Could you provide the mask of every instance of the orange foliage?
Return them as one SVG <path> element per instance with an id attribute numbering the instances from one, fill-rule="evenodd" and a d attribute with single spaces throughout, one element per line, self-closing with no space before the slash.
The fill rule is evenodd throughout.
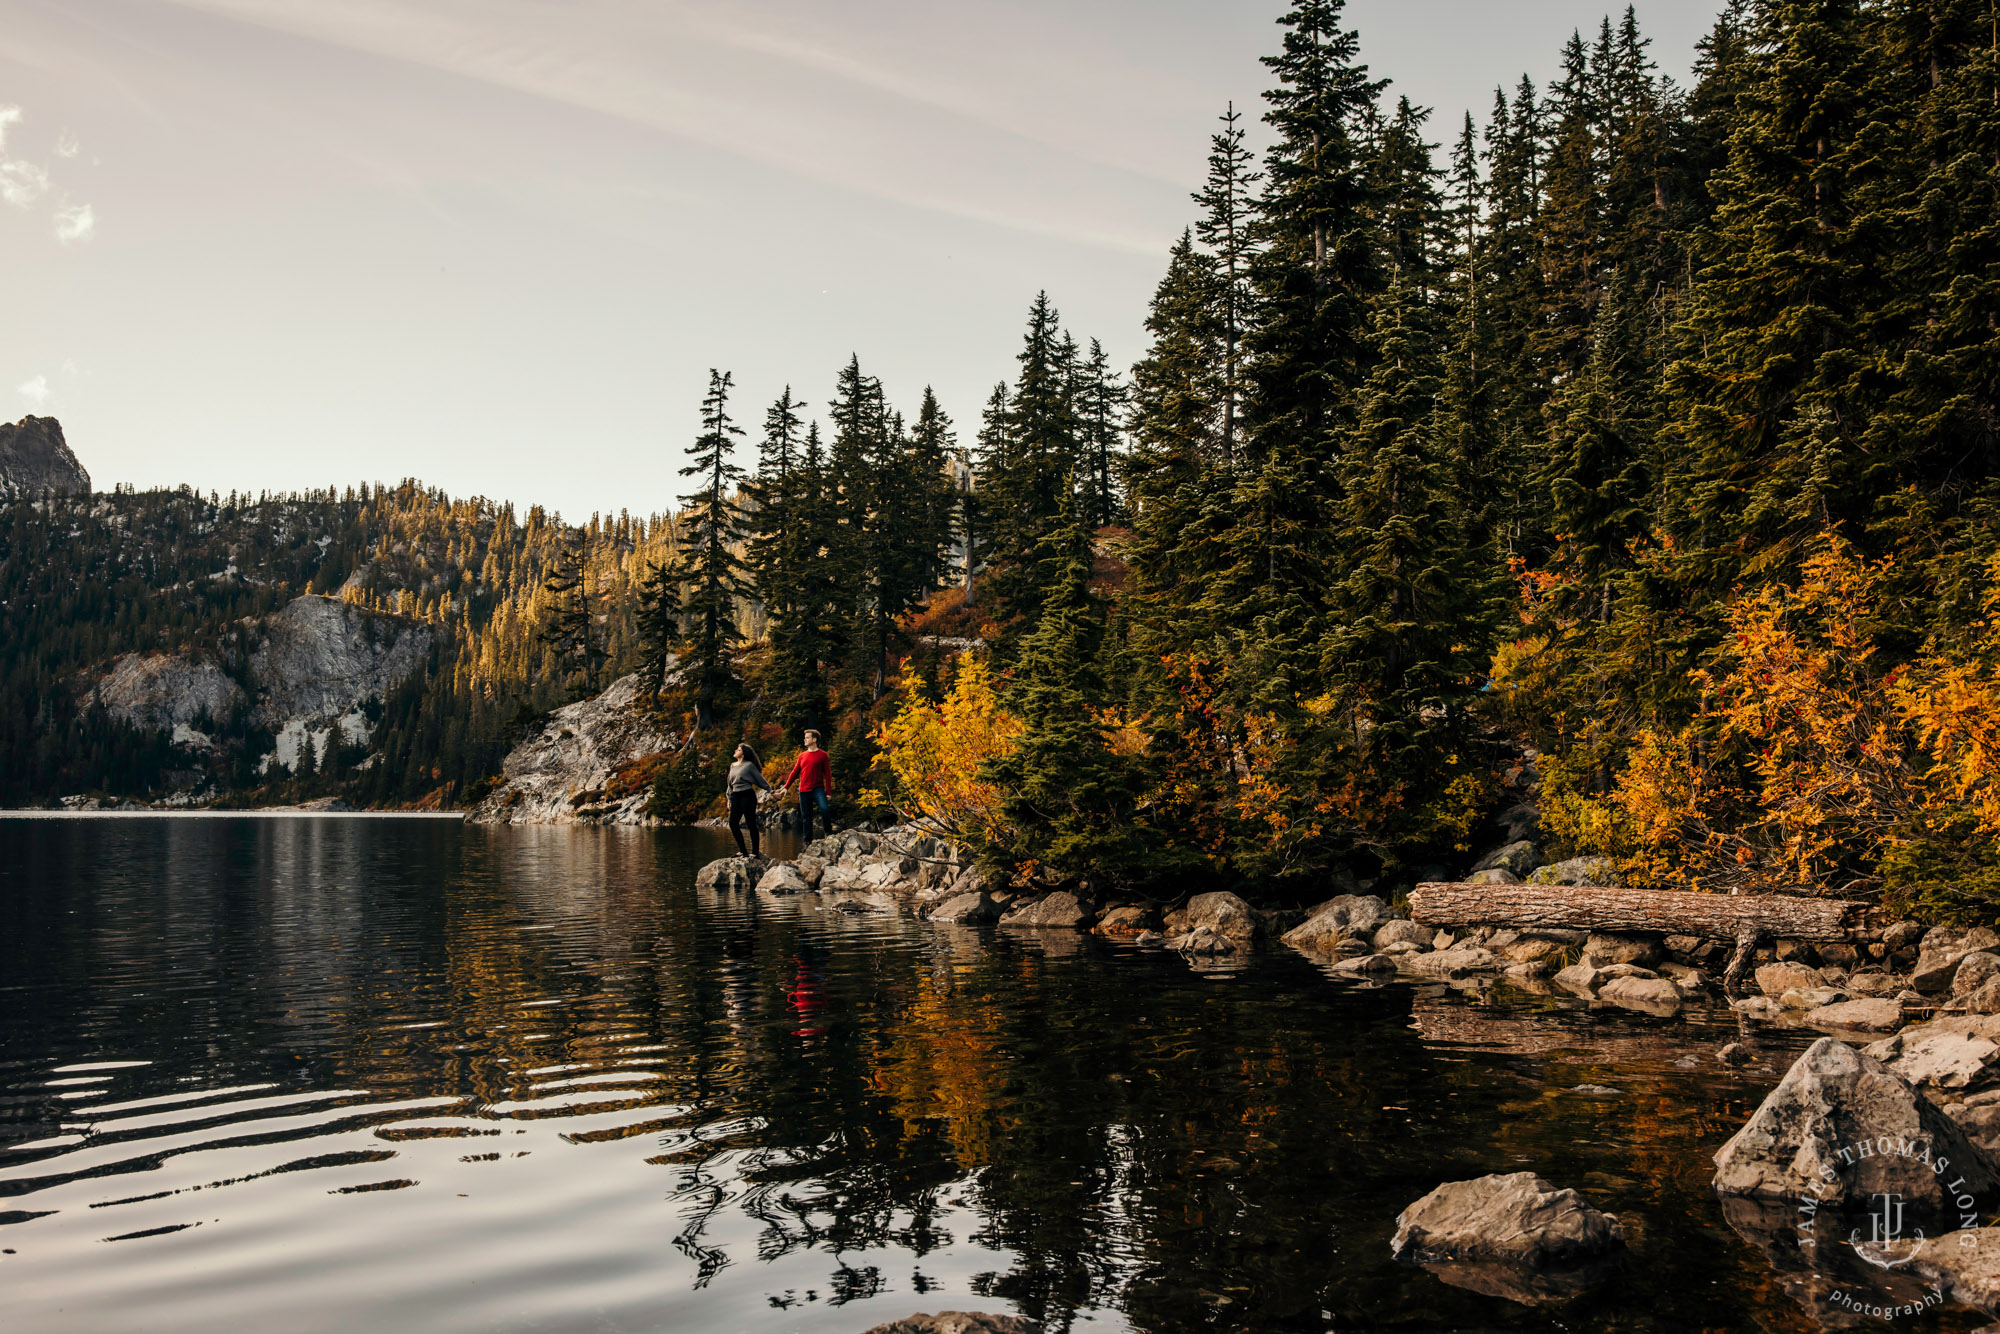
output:
<path id="1" fill-rule="evenodd" d="M 947 837 L 988 845 L 1004 845 L 1012 841 L 1011 828 L 1001 815 L 1002 789 L 978 777 L 985 762 L 1013 752 L 1024 727 L 1020 719 L 1001 707 L 987 666 L 969 656 L 960 662 L 952 689 L 941 702 L 932 705 L 920 691 L 911 691 L 895 716 L 875 729 L 874 737 L 896 779 L 898 804 L 920 816 Z"/>

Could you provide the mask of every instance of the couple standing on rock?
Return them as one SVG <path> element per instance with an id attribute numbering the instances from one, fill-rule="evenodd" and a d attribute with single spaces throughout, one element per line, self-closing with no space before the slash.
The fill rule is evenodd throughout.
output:
<path id="1" fill-rule="evenodd" d="M 759 790 L 772 790 L 762 771 L 761 758 L 749 743 L 737 746 L 726 782 L 730 828 L 741 855 L 761 856 L 761 823 L 757 807 Z M 804 747 L 776 790 L 786 792 L 797 780 L 802 842 L 812 842 L 815 812 L 819 817 L 823 831 L 828 827 L 828 810 L 831 781 L 829 754 L 820 748 L 820 733 L 808 729 L 804 734 Z M 749 843 L 746 849 L 741 826 L 748 824 Z"/>

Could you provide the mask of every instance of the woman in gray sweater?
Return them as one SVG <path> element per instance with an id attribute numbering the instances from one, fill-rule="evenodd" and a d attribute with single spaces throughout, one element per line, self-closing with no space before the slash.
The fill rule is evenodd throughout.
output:
<path id="1" fill-rule="evenodd" d="M 761 829 L 758 811 L 758 790 L 769 791 L 770 785 L 763 775 L 760 757 L 751 745 L 744 743 L 735 749 L 733 762 L 729 769 L 726 783 L 730 829 L 739 849 L 739 855 L 761 856 Z M 750 844 L 746 850 L 741 825 L 747 821 Z"/>

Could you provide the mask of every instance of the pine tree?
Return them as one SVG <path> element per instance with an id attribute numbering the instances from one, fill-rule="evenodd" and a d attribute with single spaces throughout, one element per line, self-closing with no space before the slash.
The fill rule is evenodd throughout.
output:
<path id="1" fill-rule="evenodd" d="M 1006 791 L 1001 813 L 1016 831 L 1011 847 L 987 850 L 989 858 L 1015 864 L 1032 864 L 1044 879 L 1099 887 L 1143 878 L 1159 848 L 1134 826 L 1139 783 L 1131 763 L 1113 751 L 1097 720 L 1105 702 L 1101 656 L 1105 635 L 1105 610 L 1089 589 L 1090 551 L 1088 534 L 1072 485 L 1060 486 L 1059 510 L 1043 536 L 1040 563 L 1059 572 L 1045 590 L 1035 627 L 1022 641 L 1008 691 L 1008 704 L 1026 725 L 1014 752 L 989 763 L 985 776 Z"/>
<path id="2" fill-rule="evenodd" d="M 1083 433 L 1077 406 L 1074 342 L 1062 331 L 1058 314 L 1043 291 L 1033 302 L 1018 361 L 1020 369 L 1009 396 L 1005 430 L 994 440 L 1000 450 L 989 453 L 985 477 L 989 578 L 996 618 L 1013 634 L 1025 633 L 1036 621 L 1047 572 L 1039 563 L 1042 542 L 1065 500 Z"/>
<path id="3" fill-rule="evenodd" d="M 550 652 L 558 684 L 574 690 L 577 698 L 593 693 L 598 668 L 603 659 L 595 631 L 589 570 L 583 534 L 565 531 L 560 549 L 542 586 L 548 597 L 548 612 L 539 636 Z"/>
<path id="4" fill-rule="evenodd" d="M 682 476 L 699 479 L 699 490 L 684 496 L 683 546 L 676 551 L 674 572 L 686 589 L 681 611 L 687 679 L 693 684 L 697 729 L 713 727 L 719 712 L 739 686 L 733 652 L 741 637 L 736 622 L 736 600 L 742 591 L 739 560 L 733 548 L 742 535 L 736 493 L 744 472 L 732 459 L 736 437 L 744 434 L 727 413 L 732 375 L 711 369 L 708 391 L 702 403 L 702 432 L 695 442 L 693 462 L 680 470 Z"/>
<path id="5" fill-rule="evenodd" d="M 1081 511 L 1091 528 L 1101 528 L 1122 521 L 1125 508 L 1119 482 L 1127 406 L 1132 393 L 1111 368 L 1099 341 L 1092 338 L 1088 355 L 1080 365 L 1076 408 L 1081 421 Z"/>
<path id="6" fill-rule="evenodd" d="M 638 632 L 642 648 L 640 668 L 644 697 L 650 701 L 657 701 L 663 692 L 681 640 L 680 589 L 670 560 L 649 563 L 639 591 Z"/>
<path id="7" fill-rule="evenodd" d="M 1244 147 L 1245 133 L 1231 102 L 1221 117 L 1224 129 L 1212 137 L 1205 187 L 1192 196 L 1204 211 L 1194 230 L 1215 258 L 1217 316 L 1222 330 L 1221 411 L 1217 445 L 1225 467 L 1233 465 L 1245 388 L 1242 351 L 1245 331 L 1255 316 L 1254 296 L 1250 281 L 1254 247 L 1251 234 L 1254 204 L 1253 192 L 1262 175 L 1254 171 L 1254 155 Z"/>

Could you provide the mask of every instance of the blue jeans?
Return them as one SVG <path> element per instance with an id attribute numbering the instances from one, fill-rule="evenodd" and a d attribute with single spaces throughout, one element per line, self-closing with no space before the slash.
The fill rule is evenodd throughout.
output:
<path id="1" fill-rule="evenodd" d="M 817 810 L 823 830 L 826 826 L 826 816 L 829 806 L 828 794 L 824 788 L 800 789 L 799 798 L 802 842 L 811 842 L 813 838 L 813 822 Z"/>

